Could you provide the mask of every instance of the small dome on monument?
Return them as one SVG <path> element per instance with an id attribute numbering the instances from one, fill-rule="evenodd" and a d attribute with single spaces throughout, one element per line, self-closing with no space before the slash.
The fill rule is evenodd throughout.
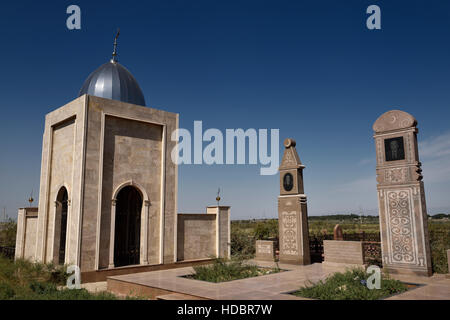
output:
<path id="1" fill-rule="evenodd" d="M 141 89 L 138 83 L 131 73 L 123 66 L 117 62 L 117 54 L 116 52 L 118 32 L 115 38 L 114 45 L 114 51 L 111 60 L 101 66 L 92 73 L 89 76 L 85 81 L 79 93 L 80 96 L 87 94 L 99 97 L 122 101 L 128 103 L 145 106 L 145 100 Z"/>
<path id="2" fill-rule="evenodd" d="M 138 83 L 131 73 L 124 67 L 115 61 L 111 61 L 102 65 L 89 76 L 84 83 L 79 93 L 79 96 L 86 94 L 125 102 L 138 105 L 145 106 L 145 99 Z"/>

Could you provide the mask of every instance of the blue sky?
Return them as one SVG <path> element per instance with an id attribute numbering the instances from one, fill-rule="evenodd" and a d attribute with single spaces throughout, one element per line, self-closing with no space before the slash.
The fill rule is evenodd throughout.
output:
<path id="1" fill-rule="evenodd" d="M 15 217 L 18 207 L 25 206 L 31 190 L 38 199 L 42 136 L 45 114 L 75 98 L 83 82 L 90 73 L 110 58 L 115 30 L 120 26 L 119 61 L 128 68 L 139 82 L 149 106 L 180 113 L 180 127 L 192 129 L 194 120 L 203 120 L 203 128 L 280 128 L 280 142 L 287 137 L 295 138 L 300 157 L 305 165 L 305 191 L 310 215 L 350 212 L 377 214 L 374 146 L 371 127 L 376 118 L 387 110 L 395 108 L 409 112 L 418 119 L 421 157 L 429 212 L 450 211 L 450 107 L 450 1 L 361 1 L 130 1 L 5 1 L 0 12 L 0 59 L 2 63 L 0 82 L 0 209 L 6 206 L 8 215 Z M 232 218 L 276 217 L 277 213 L 278 176 L 259 176 L 259 165 L 179 166 L 179 212 L 204 212 L 205 206 L 213 204 L 218 186 L 222 189 L 223 204 L 232 206 Z M 382 30 L 371 31 L 366 28 L 366 9 L 371 3 L 381 6 Z M 66 8 L 71 4 L 79 5 L 82 13 L 81 30 L 67 30 L 66 25 Z"/>

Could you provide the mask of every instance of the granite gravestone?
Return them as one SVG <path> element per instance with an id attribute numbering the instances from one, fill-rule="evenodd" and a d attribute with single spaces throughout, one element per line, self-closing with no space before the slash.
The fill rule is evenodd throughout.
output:
<path id="1" fill-rule="evenodd" d="M 256 251 L 255 260 L 275 261 L 275 243 L 274 241 L 264 240 L 257 240 L 256 243 Z"/>
<path id="2" fill-rule="evenodd" d="M 296 264 L 310 264 L 309 238 L 308 233 L 307 209 L 306 196 L 304 195 L 303 178 L 302 169 L 304 169 L 297 152 L 295 148 L 296 142 L 291 139 L 286 139 L 284 142 L 285 149 L 282 161 L 279 169 L 280 175 L 280 195 L 278 199 L 279 229 L 280 248 L 279 256 L 280 262 Z"/>
<path id="3" fill-rule="evenodd" d="M 391 273 L 405 273 L 428 276 L 432 274 L 431 267 L 431 261 L 424 187 L 421 166 L 419 159 L 417 140 L 417 120 L 408 113 L 398 110 L 391 110 L 380 116 L 373 125 L 377 164 L 376 168 L 379 209 L 383 267 Z"/>
<path id="4" fill-rule="evenodd" d="M 336 224 L 333 231 L 334 239 L 335 240 L 344 240 L 342 227 L 338 224 Z"/>

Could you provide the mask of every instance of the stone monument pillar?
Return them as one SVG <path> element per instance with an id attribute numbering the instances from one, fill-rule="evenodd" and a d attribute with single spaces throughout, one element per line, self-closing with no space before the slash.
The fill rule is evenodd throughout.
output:
<path id="1" fill-rule="evenodd" d="M 309 237 L 306 196 L 304 195 L 303 178 L 302 171 L 305 167 L 301 162 L 295 147 L 296 143 L 293 139 L 286 139 L 284 142 L 285 149 L 282 161 L 279 168 L 280 174 L 280 195 L 278 199 L 279 231 L 280 251 L 279 257 L 281 263 L 301 264 L 305 265 L 310 263 Z"/>
<path id="2" fill-rule="evenodd" d="M 424 189 L 418 152 L 416 119 L 408 113 L 397 110 L 391 110 L 380 116 L 373 125 L 377 163 L 376 167 L 381 239 L 383 267 L 391 273 L 405 273 L 428 276 L 432 274 L 430 249 L 427 222 L 427 214 Z"/>

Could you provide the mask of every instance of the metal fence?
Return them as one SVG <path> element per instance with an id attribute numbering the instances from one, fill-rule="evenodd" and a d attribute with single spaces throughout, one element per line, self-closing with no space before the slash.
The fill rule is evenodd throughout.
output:
<path id="1" fill-rule="evenodd" d="M 349 241 L 359 241 L 363 242 L 363 247 L 364 253 L 365 263 L 378 265 L 381 266 L 381 242 L 379 233 L 369 233 L 362 232 L 358 233 L 350 233 L 348 234 L 344 233 L 344 240 Z M 309 235 L 309 242 L 311 261 L 313 263 L 319 263 L 323 262 L 324 255 L 323 242 L 325 240 L 333 240 L 334 238 L 332 234 L 320 234 L 316 235 Z M 269 240 L 274 240 L 276 244 L 275 247 L 278 253 L 279 249 L 279 243 L 277 237 Z"/>
<path id="2" fill-rule="evenodd" d="M 363 241 L 364 260 L 366 264 L 382 266 L 381 242 L 371 242 Z"/>
<path id="3" fill-rule="evenodd" d="M 15 255 L 15 249 L 14 247 L 10 247 L 0 246 L 0 255 L 1 255 L 10 259 L 14 259 Z"/>
<path id="4" fill-rule="evenodd" d="M 377 242 L 381 242 L 380 233 L 367 233 L 363 231 L 362 232 L 354 233 L 345 233 L 343 234 L 344 238 L 344 240 L 351 241 L 360 241 Z"/>
<path id="5" fill-rule="evenodd" d="M 318 235 L 310 236 L 309 239 L 310 252 L 311 260 L 312 263 L 318 262 L 322 262 L 323 260 L 323 255 L 324 251 L 323 246 L 323 240 L 333 240 L 333 235 L 321 234 L 323 235 Z"/>

